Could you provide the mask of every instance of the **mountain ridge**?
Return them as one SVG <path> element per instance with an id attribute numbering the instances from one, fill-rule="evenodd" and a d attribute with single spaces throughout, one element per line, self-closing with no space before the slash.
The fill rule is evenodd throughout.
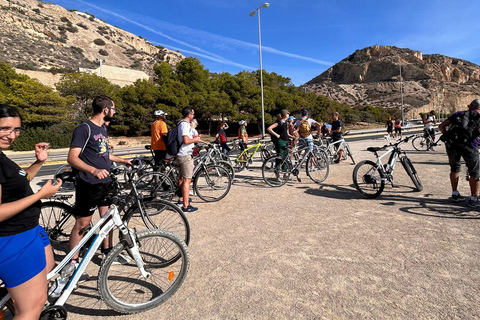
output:
<path id="1" fill-rule="evenodd" d="M 468 61 L 437 54 L 423 54 L 419 51 L 391 46 L 382 46 L 376 45 L 358 50 L 308 82 L 303 86 L 313 92 L 326 96 L 331 99 L 354 106 L 372 105 L 387 108 L 401 108 L 402 98 L 400 91 L 400 80 L 403 84 L 403 104 L 407 118 L 416 118 L 420 112 L 426 112 L 432 109 L 444 113 L 450 113 L 461 110 L 472 100 L 480 96 L 480 66 Z M 402 71 L 402 78 L 400 79 L 400 67 Z"/>

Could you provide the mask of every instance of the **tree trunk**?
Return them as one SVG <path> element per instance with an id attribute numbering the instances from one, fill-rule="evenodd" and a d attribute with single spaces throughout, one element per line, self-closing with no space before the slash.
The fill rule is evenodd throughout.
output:
<path id="1" fill-rule="evenodd" d="M 209 117 L 208 122 L 208 134 L 210 137 L 211 133 L 211 124 L 212 120 L 211 117 Z"/>

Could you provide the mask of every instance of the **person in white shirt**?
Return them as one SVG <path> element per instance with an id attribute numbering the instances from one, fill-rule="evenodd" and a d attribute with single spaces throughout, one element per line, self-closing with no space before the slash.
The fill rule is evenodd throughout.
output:
<path id="1" fill-rule="evenodd" d="M 428 114 L 428 115 L 423 118 L 424 130 L 424 136 L 426 140 L 427 147 L 427 151 L 429 150 L 434 151 L 433 146 L 431 148 L 429 143 L 434 142 L 435 138 L 435 131 L 433 127 L 436 123 L 435 111 L 431 110 Z"/>
<path id="2" fill-rule="evenodd" d="M 176 156 L 176 162 L 179 166 L 179 179 L 178 184 L 182 192 L 182 196 L 179 200 L 183 201 L 182 212 L 194 212 L 198 210 L 198 208 L 192 207 L 189 200 L 190 186 L 193 174 L 194 165 L 192 156 L 194 145 L 195 143 L 200 141 L 199 134 L 195 135 L 190 123 L 194 118 L 195 113 L 192 107 L 185 107 L 182 111 L 183 120 L 179 123 L 179 137 L 183 142 Z"/>

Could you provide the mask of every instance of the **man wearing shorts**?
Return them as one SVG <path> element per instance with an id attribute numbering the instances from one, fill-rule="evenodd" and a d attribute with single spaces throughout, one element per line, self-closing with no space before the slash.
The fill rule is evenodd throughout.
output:
<path id="1" fill-rule="evenodd" d="M 450 179 L 452 190 L 451 202 L 459 202 L 466 199 L 458 193 L 459 174 L 461 170 L 461 158 L 463 158 L 469 171 L 470 176 L 469 185 L 470 183 L 471 196 L 467 206 L 474 207 L 480 207 L 480 203 L 477 198 L 478 196 L 480 183 L 478 143 L 478 131 L 477 133 L 477 137 L 471 141 L 464 145 L 460 145 L 451 143 L 447 140 L 445 144 L 451 170 L 450 175 Z M 468 106 L 469 111 L 463 111 L 455 113 L 439 125 L 439 131 L 443 134 L 447 131 L 447 127 L 452 124 L 456 124 L 456 119 L 460 113 L 468 112 L 472 110 L 478 112 L 480 111 L 480 99 L 474 99 Z"/>
<path id="2" fill-rule="evenodd" d="M 115 105 L 111 98 L 104 96 L 96 96 L 92 102 L 93 112 L 94 113 L 90 120 L 83 123 L 74 130 L 67 161 L 72 167 L 76 169 L 76 184 L 75 188 L 76 196 L 76 204 L 73 214 L 76 220 L 70 236 L 69 247 L 71 251 L 83 238 L 81 231 L 89 225 L 94 211 L 98 206 L 100 215 L 103 216 L 108 210 L 107 203 L 103 201 L 104 196 L 110 182 L 109 172 L 111 165 L 111 161 L 130 165 L 130 160 L 126 160 L 113 155 L 109 152 L 108 143 L 108 137 L 105 125 L 105 121 L 110 121 L 116 111 Z M 103 242 L 102 253 L 106 256 L 112 247 L 112 233 Z M 78 252 L 72 259 L 76 261 L 78 257 Z M 118 263 L 125 263 L 119 260 Z"/>
<path id="3" fill-rule="evenodd" d="M 394 125 L 392 119 L 391 121 L 391 117 L 388 117 L 387 121 L 385 125 L 385 126 L 387 129 L 387 135 L 391 136 L 392 138 L 393 136 L 393 129 Z"/>
<path id="4" fill-rule="evenodd" d="M 343 139 L 341 131 L 342 129 L 342 123 L 339 119 L 339 113 L 335 111 L 332 115 L 333 120 L 331 124 L 332 126 L 331 132 L 332 142 L 335 142 L 340 140 Z M 338 153 L 338 159 L 334 161 L 336 162 L 334 163 L 340 163 L 343 156 L 343 150 L 341 149 Z M 336 144 L 336 149 L 340 148 L 340 144 Z"/>
<path id="5" fill-rule="evenodd" d="M 423 118 L 424 130 L 424 136 L 427 140 L 426 139 L 427 147 L 427 151 L 429 150 L 434 151 L 433 146 L 431 148 L 429 143 L 434 142 L 435 138 L 435 130 L 433 126 L 436 124 L 435 110 L 431 110 L 428 114 L 428 115 Z"/>
<path id="6" fill-rule="evenodd" d="M 179 180 L 178 184 L 181 190 L 182 197 L 179 198 L 180 202 L 183 202 L 182 211 L 185 212 L 194 212 L 198 210 L 198 208 L 191 206 L 189 199 L 190 186 L 193 174 L 194 165 L 192 156 L 194 145 L 194 143 L 201 141 L 199 135 L 195 135 L 190 124 L 194 118 L 195 113 L 192 107 L 185 107 L 182 111 L 183 120 L 178 124 L 178 136 L 182 143 L 179 151 L 176 156 L 176 162 L 179 166 Z"/>

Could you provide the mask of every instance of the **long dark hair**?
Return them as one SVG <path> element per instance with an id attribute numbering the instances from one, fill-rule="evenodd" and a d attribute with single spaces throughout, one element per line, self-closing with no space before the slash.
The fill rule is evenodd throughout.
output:
<path id="1" fill-rule="evenodd" d="M 17 117 L 21 119 L 21 117 L 17 109 L 8 105 L 0 104 L 0 118 L 13 117 Z"/>

